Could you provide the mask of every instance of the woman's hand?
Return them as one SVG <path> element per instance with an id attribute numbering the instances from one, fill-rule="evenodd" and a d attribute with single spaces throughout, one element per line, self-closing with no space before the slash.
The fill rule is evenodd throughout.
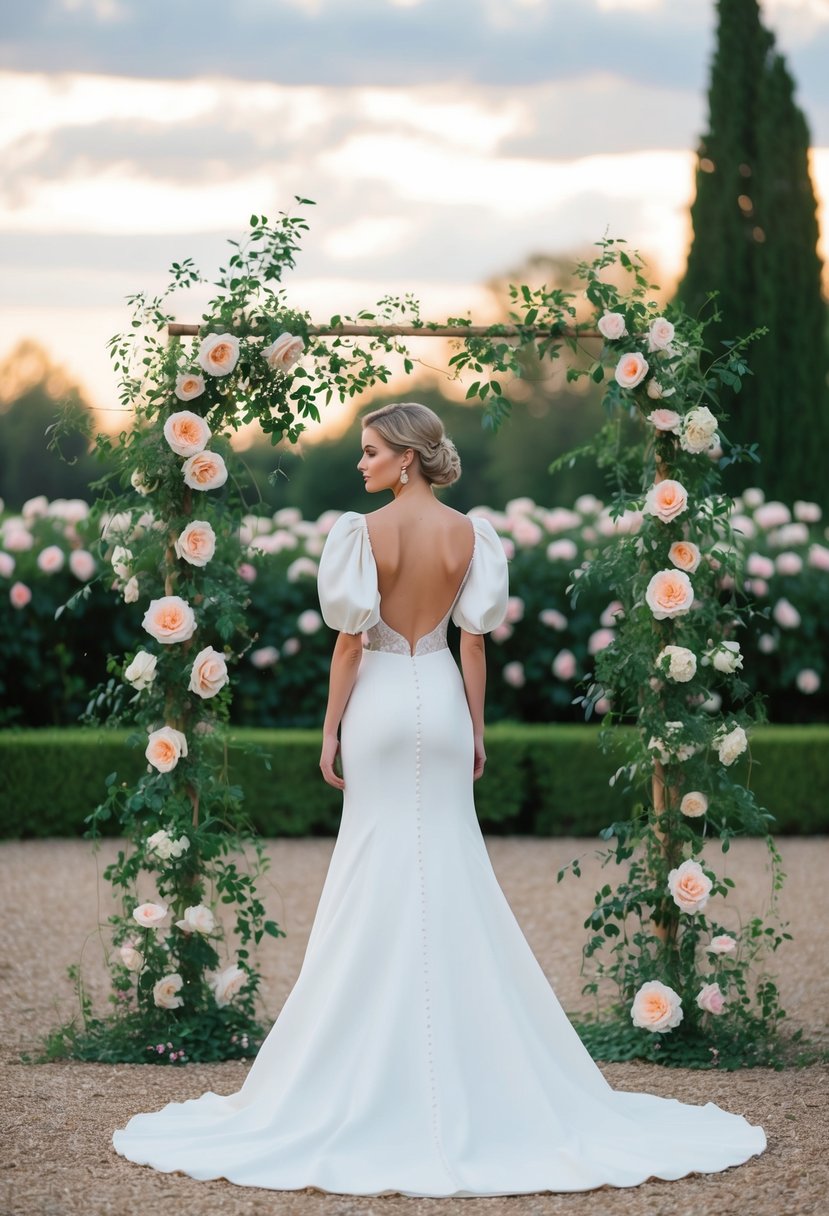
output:
<path id="1" fill-rule="evenodd" d="M 336 732 L 332 734 L 324 734 L 320 763 L 320 767 L 323 778 L 328 784 L 339 790 L 344 790 L 344 780 L 334 771 L 334 765 L 340 745 Z"/>
<path id="2" fill-rule="evenodd" d="M 473 780 L 477 780 L 483 775 L 486 758 L 483 735 L 474 735 L 474 757 Z"/>

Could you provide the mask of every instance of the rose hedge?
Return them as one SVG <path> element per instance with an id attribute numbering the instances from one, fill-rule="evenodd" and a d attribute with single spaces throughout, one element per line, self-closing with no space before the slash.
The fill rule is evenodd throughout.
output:
<path id="1" fill-rule="evenodd" d="M 0 615 L 0 726 L 69 725 L 83 719 L 90 692 L 104 677 L 107 654 L 127 654 L 141 635 L 140 609 L 129 602 L 129 584 L 117 579 L 119 549 L 91 531 L 88 505 L 80 500 L 47 500 L 41 495 L 26 502 L 21 513 L 0 516 L 0 589 L 7 606 Z M 494 632 L 489 650 L 488 720 L 581 721 L 581 710 L 572 704 L 580 680 L 592 673 L 594 656 L 613 639 L 616 604 L 612 588 L 602 595 L 591 587 L 571 610 L 566 589 L 599 542 L 616 531 L 637 529 L 641 520 L 631 513 L 614 522 L 598 499 L 585 495 L 571 508 L 544 508 L 525 498 L 512 501 L 502 513 L 479 507 L 497 527 L 509 556 L 512 597 L 506 622 Z M 780 723 L 824 721 L 829 715 L 826 657 L 829 652 L 829 625 L 824 608 L 829 596 L 829 534 L 816 504 L 766 502 L 761 490 L 752 487 L 736 501 L 732 522 L 742 539 L 742 579 L 760 610 L 740 640 L 745 682 L 766 696 L 770 721 Z M 303 520 L 293 507 L 267 516 L 246 515 L 240 533 L 239 576 L 249 584 L 248 620 L 257 640 L 233 675 L 237 684 L 230 717 L 235 725 L 270 727 L 316 727 L 323 717 L 332 637 L 319 616 L 315 579 L 318 557 L 337 512 L 327 512 L 316 521 Z M 140 529 L 154 524 L 138 493 L 131 526 Z M 110 700 L 123 702 L 130 689 L 110 681 Z M 67 611 L 60 608 L 82 587 Z"/>
<path id="2" fill-rule="evenodd" d="M 487 731 L 487 773 L 474 789 L 481 827 L 488 833 L 591 836 L 630 812 L 633 799 L 608 784 L 618 761 L 600 751 L 594 726 L 498 724 Z M 0 763 L 9 796 L 0 801 L 0 838 L 80 836 L 86 827 L 84 820 L 100 800 L 106 777 L 115 771 L 119 782 L 133 783 L 146 764 L 139 750 L 128 745 L 129 731 L 67 728 L 0 732 Z M 336 834 L 342 798 L 321 780 L 318 766 L 321 734 L 317 731 L 242 729 L 228 732 L 228 783 L 244 789 L 244 805 L 257 832 L 269 837 Z M 829 726 L 767 727 L 753 731 L 751 746 L 751 785 L 759 802 L 774 812 L 774 834 L 825 834 L 829 829 Z M 103 834 L 120 834 L 116 818 L 100 824 Z M 744 780 L 749 767 L 745 758 L 735 766 L 737 779 Z"/>

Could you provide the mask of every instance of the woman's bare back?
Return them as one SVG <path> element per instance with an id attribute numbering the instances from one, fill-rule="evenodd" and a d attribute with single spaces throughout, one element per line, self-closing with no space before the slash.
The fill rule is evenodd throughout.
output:
<path id="1" fill-rule="evenodd" d="M 438 502 L 421 502 L 414 504 L 393 503 L 367 515 L 366 522 L 377 569 L 383 622 L 408 641 L 413 651 L 418 640 L 434 630 L 452 606 L 472 558 L 475 536 L 473 525 L 466 516 Z"/>

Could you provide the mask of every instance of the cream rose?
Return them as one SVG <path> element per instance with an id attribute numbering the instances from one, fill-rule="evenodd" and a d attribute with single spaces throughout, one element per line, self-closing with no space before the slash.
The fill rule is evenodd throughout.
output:
<path id="1" fill-rule="evenodd" d="M 205 381 L 203 375 L 196 373 L 188 372 L 178 374 L 176 378 L 175 393 L 176 397 L 183 401 L 193 400 L 202 394 L 205 390 Z"/>
<path id="2" fill-rule="evenodd" d="M 648 981 L 642 985 L 634 997 L 631 1008 L 631 1018 L 635 1026 L 657 1033 L 664 1033 L 674 1028 L 681 1022 L 683 1015 L 680 996 L 675 990 L 659 981 Z"/>
<path id="3" fill-rule="evenodd" d="M 144 928 L 157 928 L 162 925 L 168 914 L 168 909 L 166 905 L 152 902 L 145 902 L 134 909 L 132 915 L 134 920 Z"/>
<path id="4" fill-rule="evenodd" d="M 700 565 L 701 555 L 698 545 L 687 541 L 677 541 L 672 544 L 669 550 L 668 557 L 673 565 L 689 574 L 694 573 Z"/>
<path id="5" fill-rule="evenodd" d="M 746 750 L 748 743 L 746 732 L 741 726 L 737 725 L 727 732 L 724 727 L 714 738 L 714 743 L 718 751 L 718 757 L 723 765 L 730 766 Z"/>
<path id="6" fill-rule="evenodd" d="M 206 450 L 197 453 L 189 457 L 182 466 L 182 472 L 185 484 L 194 489 L 205 491 L 219 487 L 225 483 L 228 475 L 224 460 L 219 454 Z"/>
<path id="7" fill-rule="evenodd" d="M 695 454 L 704 452 L 711 446 L 717 431 L 718 422 L 716 418 L 707 407 L 702 406 L 692 409 L 683 419 L 682 429 L 680 437 L 680 446 L 684 451 Z"/>
<path id="8" fill-rule="evenodd" d="M 660 620 L 674 617 L 688 612 L 693 604 L 694 594 L 690 580 L 685 572 L 674 569 L 667 569 L 655 573 L 649 581 L 645 595 L 646 601 L 655 619 Z"/>
<path id="9" fill-rule="evenodd" d="M 680 812 L 687 817 L 692 818 L 702 817 L 708 811 L 708 799 L 704 794 L 698 791 L 692 791 L 684 795 L 680 803 Z"/>
<path id="10" fill-rule="evenodd" d="M 110 559 L 113 571 L 119 579 L 125 580 L 129 579 L 131 572 L 131 563 L 133 559 L 133 552 L 128 548 L 117 544 L 114 548 Z"/>
<path id="11" fill-rule="evenodd" d="M 658 670 L 676 682 L 688 682 L 695 676 L 697 669 L 697 662 L 696 657 L 690 649 L 674 645 L 668 645 L 661 650 L 656 659 L 655 664 Z"/>
<path id="12" fill-rule="evenodd" d="M 199 365 L 208 373 L 215 376 L 225 376 L 233 371 L 239 358 L 239 339 L 229 334 L 209 334 L 201 342 L 198 355 Z"/>
<path id="13" fill-rule="evenodd" d="M 262 350 L 262 354 L 271 369 L 276 371 L 287 372 L 300 358 L 305 348 L 303 338 L 287 333 L 283 333 L 270 345 Z"/>
<path id="14" fill-rule="evenodd" d="M 605 312 L 601 318 L 597 321 L 597 327 L 602 336 L 609 340 L 617 340 L 627 334 L 626 324 L 623 314 L 614 312 Z"/>
<path id="15" fill-rule="evenodd" d="M 697 750 L 695 745 L 681 742 L 680 738 L 683 730 L 683 723 L 679 721 L 669 721 L 664 724 L 666 738 L 662 739 L 653 737 L 648 741 L 648 750 L 656 751 L 658 760 L 664 765 L 672 761 L 684 762 L 691 758 Z"/>
<path id="16" fill-rule="evenodd" d="M 647 374 L 649 366 L 643 355 L 638 352 L 632 352 L 622 356 L 617 365 L 614 373 L 616 381 L 622 388 L 631 389 L 640 384 Z"/>
<path id="17" fill-rule="evenodd" d="M 663 385 L 654 378 L 652 378 L 647 383 L 646 390 L 648 397 L 654 400 L 660 400 L 672 396 L 676 391 L 675 387 L 667 387 Z M 678 422 L 680 416 L 676 415 Z"/>
<path id="18" fill-rule="evenodd" d="M 664 523 L 670 523 L 687 509 L 687 492 L 681 483 L 672 479 L 664 479 L 651 487 L 646 496 L 643 512 L 657 517 Z"/>
<path id="19" fill-rule="evenodd" d="M 681 426 L 681 419 L 679 414 L 675 411 L 664 408 L 660 408 L 652 411 L 647 417 L 647 421 L 659 431 L 678 434 Z"/>
<path id="20" fill-rule="evenodd" d="M 189 838 L 183 835 L 174 841 L 165 829 L 160 829 L 147 838 L 147 848 L 155 853 L 164 860 L 180 857 L 189 847 Z"/>
<path id="21" fill-rule="evenodd" d="M 203 567 L 215 555 L 216 539 L 215 532 L 209 522 L 201 520 L 193 520 L 184 529 L 175 540 L 174 547 L 177 556 L 194 566 Z"/>
<path id="22" fill-rule="evenodd" d="M 668 876 L 668 890 L 681 911 L 692 914 L 702 910 L 707 904 L 713 884 L 698 862 L 687 859 L 678 867 L 671 870 Z"/>
<path id="23" fill-rule="evenodd" d="M 227 1005 L 245 984 L 248 978 L 247 973 L 237 965 L 232 965 L 213 975 L 209 980 L 210 985 L 213 989 L 217 1005 L 222 1006 Z"/>
<path id="24" fill-rule="evenodd" d="M 197 626 L 192 608 L 179 596 L 172 595 L 158 598 L 151 601 L 145 613 L 142 623 L 144 629 L 159 642 L 171 644 L 187 640 L 192 636 Z"/>
<path id="25" fill-rule="evenodd" d="M 674 325 L 665 318 L 661 316 L 653 319 L 649 327 L 648 338 L 648 351 L 666 350 L 674 339 L 675 331 Z"/>
<path id="26" fill-rule="evenodd" d="M 136 576 L 131 576 L 127 581 L 123 588 L 123 598 L 125 603 L 136 603 L 140 596 L 139 584 Z"/>
<path id="27" fill-rule="evenodd" d="M 737 944 L 736 940 L 728 934 L 721 934 L 712 938 L 707 948 L 707 953 L 719 954 L 728 953 L 734 950 Z"/>
<path id="28" fill-rule="evenodd" d="M 147 482 L 144 475 L 140 470 L 137 469 L 132 472 L 130 479 L 131 485 L 143 496 L 147 495 L 157 488 L 158 482 L 155 481 L 151 483 Z"/>
<path id="29" fill-rule="evenodd" d="M 209 442 L 212 432 L 204 419 L 192 411 L 182 410 L 168 416 L 164 424 L 163 431 L 166 440 L 173 452 L 182 457 L 190 457 L 204 450 Z"/>
<path id="30" fill-rule="evenodd" d="M 185 735 L 175 728 L 166 725 L 160 729 L 150 732 L 147 746 L 145 750 L 145 755 L 150 764 L 160 772 L 167 772 L 172 770 L 177 764 L 180 758 L 188 755 L 187 741 Z"/>
<path id="31" fill-rule="evenodd" d="M 720 989 L 717 982 L 705 985 L 697 995 L 696 1002 L 700 1009 L 714 1015 L 719 1015 L 723 1013 L 726 1002 L 725 998 Z"/>
<path id="32" fill-rule="evenodd" d="M 139 691 L 149 687 L 154 681 L 156 676 L 157 660 L 156 656 L 140 649 L 124 671 L 123 678 Z"/>
<path id="33" fill-rule="evenodd" d="M 143 965 L 144 959 L 143 954 L 137 950 L 131 941 L 127 941 L 122 944 L 119 949 L 119 955 L 124 966 L 129 970 L 134 972 L 140 970 Z"/>
<path id="34" fill-rule="evenodd" d="M 197 693 L 203 700 L 215 696 L 225 684 L 229 683 L 229 677 L 225 657 L 211 646 L 207 646 L 198 653 L 194 661 L 187 690 Z"/>
<path id="35" fill-rule="evenodd" d="M 212 933 L 215 927 L 215 919 L 210 907 L 200 904 L 193 906 L 189 906 L 185 909 L 184 918 L 177 921 L 175 925 L 185 933 L 199 932 L 206 935 Z"/>
<path id="36" fill-rule="evenodd" d="M 169 1009 L 178 1008 L 184 1004 L 183 998 L 178 995 L 183 985 L 183 977 L 177 973 L 170 973 L 158 980 L 153 988 L 153 997 L 155 1005 L 161 1008 Z"/>
<path id="37" fill-rule="evenodd" d="M 721 642 L 718 646 L 707 652 L 703 660 L 706 665 L 710 664 L 719 672 L 725 674 L 732 674 L 743 666 L 743 657 L 741 653 L 739 642 L 727 640 Z"/>

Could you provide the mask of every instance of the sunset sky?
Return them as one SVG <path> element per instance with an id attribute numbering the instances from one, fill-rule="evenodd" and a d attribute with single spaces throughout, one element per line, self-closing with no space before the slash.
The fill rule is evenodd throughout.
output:
<path id="1" fill-rule="evenodd" d="M 118 406 L 105 340 L 127 324 L 126 294 L 162 286 L 169 263 L 191 255 L 208 276 L 216 271 L 226 238 L 240 236 L 252 211 L 272 215 L 301 194 L 317 201 L 297 269 L 288 281 L 292 303 L 322 320 L 334 311 L 355 312 L 388 292 L 414 291 L 434 316 L 486 309 L 485 279 L 520 264 L 529 253 L 581 251 L 608 231 L 641 248 L 664 280 L 675 278 L 685 263 L 694 148 L 706 121 L 706 91 L 714 31 L 714 0 L 233 0 L 30 0 L 7 11 L 0 48 L 0 138 L 4 168 L 0 193 L 0 357 L 22 337 L 35 337 L 63 362 L 98 408 Z M 762 8 L 794 75 L 813 138 L 813 173 L 821 204 L 824 258 L 829 214 L 829 0 L 766 0 Z"/>

